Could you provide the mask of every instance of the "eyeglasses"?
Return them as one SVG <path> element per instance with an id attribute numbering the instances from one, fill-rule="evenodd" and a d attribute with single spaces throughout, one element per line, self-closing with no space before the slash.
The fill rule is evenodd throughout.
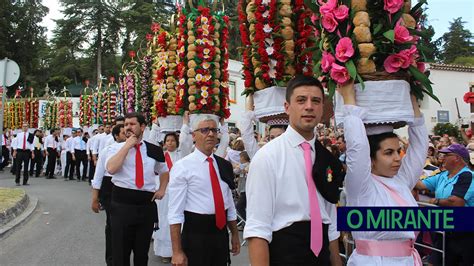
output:
<path id="1" fill-rule="evenodd" d="M 210 133 L 211 130 L 214 134 L 220 133 L 220 129 L 218 128 L 204 127 L 206 128 L 200 128 L 195 130 L 194 132 L 200 131 L 202 134 L 206 135 Z"/>
<path id="2" fill-rule="evenodd" d="M 445 156 L 443 157 L 453 156 L 457 156 L 457 154 L 451 153 L 447 153 L 443 155 Z"/>

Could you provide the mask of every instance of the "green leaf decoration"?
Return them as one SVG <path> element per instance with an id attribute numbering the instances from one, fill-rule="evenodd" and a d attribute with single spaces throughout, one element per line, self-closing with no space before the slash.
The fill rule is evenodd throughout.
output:
<path id="1" fill-rule="evenodd" d="M 374 29 L 373 35 L 377 35 L 379 33 L 383 26 L 382 24 L 377 24 Z"/>
<path id="2" fill-rule="evenodd" d="M 354 79 L 355 79 L 357 75 L 357 70 L 355 65 L 353 61 L 351 60 L 350 60 L 346 62 L 345 65 L 348 70 L 349 74 L 353 80 Z"/>
<path id="3" fill-rule="evenodd" d="M 394 43 L 394 30 L 390 30 L 383 33 L 383 35 L 389 40 L 393 43 Z"/>
<path id="4" fill-rule="evenodd" d="M 336 89 L 336 84 L 333 80 L 329 80 L 328 85 L 329 98 L 332 98 L 334 96 Z"/>
<path id="5" fill-rule="evenodd" d="M 366 89 L 365 88 L 365 84 L 362 78 L 358 73 L 357 75 L 357 79 L 359 82 L 361 86 L 362 90 Z"/>

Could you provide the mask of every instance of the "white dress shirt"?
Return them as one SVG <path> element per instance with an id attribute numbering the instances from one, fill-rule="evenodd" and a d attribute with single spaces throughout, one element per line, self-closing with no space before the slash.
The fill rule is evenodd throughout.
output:
<path id="1" fill-rule="evenodd" d="M 272 233 L 300 221 L 310 221 L 310 214 L 308 190 L 306 179 L 304 152 L 300 145 L 306 140 L 289 125 L 287 131 L 262 147 L 255 155 L 251 162 L 246 184 L 247 210 L 247 219 L 244 231 L 244 238 L 256 237 L 266 239 L 268 243 L 272 241 Z M 318 191 L 317 196 L 321 214 L 322 222 L 329 225 L 328 235 L 330 241 L 338 238 L 339 234 L 336 229 L 337 218 L 335 205 L 325 200 Z M 314 146 L 315 138 L 309 141 L 312 149 L 311 153 L 313 160 L 316 156 Z"/>
<path id="2" fill-rule="evenodd" d="M 107 145 L 108 142 L 112 140 L 113 142 L 113 138 L 112 134 L 111 134 L 101 133 L 94 142 L 94 146 L 92 149 L 92 154 L 96 155 L 100 153 Z"/>
<path id="3" fill-rule="evenodd" d="M 106 167 L 106 162 L 107 156 L 100 156 L 97 161 L 96 167 L 93 179 L 91 182 L 92 188 L 100 190 L 104 176 L 112 176 L 111 174 L 107 172 Z M 110 154 L 110 149 L 111 145 L 107 146 L 101 151 L 104 155 L 109 154 Z"/>
<path id="4" fill-rule="evenodd" d="M 74 137 L 69 137 L 67 140 L 66 138 L 65 149 L 67 152 L 71 152 L 71 150 L 73 150 Z"/>
<path id="5" fill-rule="evenodd" d="M 170 181 L 168 185 L 169 200 L 168 221 L 170 225 L 175 224 L 179 224 L 184 222 L 184 211 L 187 211 L 200 214 L 215 214 L 215 209 L 209 169 L 209 163 L 207 160 L 207 156 L 197 149 L 187 156 L 176 162 L 170 172 Z M 221 179 L 218 166 L 213 155 L 211 155 L 213 158 L 213 164 L 219 179 L 219 182 L 223 196 L 224 203 L 224 207 L 227 211 L 227 221 L 236 221 L 236 212 L 231 190 L 226 182 Z"/>
<path id="6" fill-rule="evenodd" d="M 344 126 L 347 151 L 346 155 L 347 171 L 345 179 L 345 187 L 347 198 L 347 206 L 399 206 L 388 192 L 386 188 L 373 177 L 371 171 L 370 147 L 362 119 L 367 114 L 366 109 L 351 105 L 344 105 Z M 380 177 L 383 183 L 394 190 L 412 207 L 418 206 L 411 192 L 422 173 L 428 148 L 428 134 L 423 117 L 417 117 L 409 127 L 408 131 L 410 144 L 404 157 L 397 175 L 391 178 Z M 413 256 L 399 257 L 366 256 L 358 254 L 356 248 L 349 259 L 348 265 L 414 265 Z M 402 240 L 415 239 L 414 231 L 355 231 L 351 233 L 355 239 L 376 240 Z"/>
<path id="7" fill-rule="evenodd" d="M 33 145 L 34 149 L 40 148 L 38 149 L 42 151 L 44 150 L 44 142 L 43 145 L 40 141 L 40 138 L 36 136 L 34 138 Z"/>
<path id="8" fill-rule="evenodd" d="M 19 149 L 21 150 L 26 149 L 24 150 L 29 150 L 33 151 L 34 150 L 34 146 L 30 143 L 28 141 L 28 137 L 30 133 L 26 132 L 21 132 L 17 134 L 17 140 L 14 146 L 12 142 L 12 148 L 15 150 Z M 23 147 L 23 143 L 25 143 L 25 147 Z M 26 134 L 26 139 L 25 137 Z"/>
<path id="9" fill-rule="evenodd" d="M 44 145 L 46 149 L 49 148 L 57 149 L 59 145 L 59 143 L 58 143 L 53 135 L 49 135 L 45 138 L 45 142 Z"/>
<path id="10" fill-rule="evenodd" d="M 94 154 L 93 151 L 96 141 L 99 135 L 100 134 L 97 134 L 95 135 L 90 138 L 89 139 L 86 145 L 86 151 L 87 155 L 91 155 Z"/>
<path id="11" fill-rule="evenodd" d="M 122 165 L 121 169 L 112 176 L 112 183 L 117 186 L 122 188 L 140 190 L 152 192 L 155 192 L 156 183 L 155 182 L 155 173 L 162 174 L 168 172 L 168 168 L 165 162 L 159 162 L 147 156 L 147 151 L 146 144 L 142 141 L 140 146 L 140 150 L 143 163 L 143 170 L 144 184 L 142 188 L 137 188 L 135 181 L 136 171 L 136 162 L 135 164 L 136 149 L 134 148 L 129 149 L 128 153 Z M 116 143 L 110 146 L 109 145 L 109 150 L 106 154 L 106 160 L 105 165 L 125 144 L 126 143 Z"/>
<path id="12" fill-rule="evenodd" d="M 87 144 L 86 143 L 83 139 L 83 136 L 78 136 L 74 137 L 70 152 L 74 154 L 75 152 L 75 150 L 79 150 L 86 151 Z"/>
<path id="13" fill-rule="evenodd" d="M 252 121 L 256 121 L 256 119 L 254 111 L 250 111 L 248 110 L 243 113 L 243 114 L 238 125 L 238 127 L 241 133 L 241 137 L 243 141 L 245 149 L 245 150 L 251 159 L 253 158 L 253 157 L 259 149 L 259 147 L 257 141 L 255 137 Z"/>

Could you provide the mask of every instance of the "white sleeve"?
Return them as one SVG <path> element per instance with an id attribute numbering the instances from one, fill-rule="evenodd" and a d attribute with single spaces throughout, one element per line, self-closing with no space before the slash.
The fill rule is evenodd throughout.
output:
<path id="1" fill-rule="evenodd" d="M 149 134 L 148 137 L 147 141 L 153 144 L 158 145 L 159 145 L 159 143 L 161 135 L 160 128 L 157 124 L 153 123 Z"/>
<path id="2" fill-rule="evenodd" d="M 106 171 L 105 168 L 106 156 L 100 156 L 98 159 L 94 175 L 93 179 L 91 182 L 92 187 L 95 189 L 96 189 L 100 190 L 102 183 L 102 181 Z M 108 149 L 104 149 L 105 152 L 108 152 Z"/>
<path id="3" fill-rule="evenodd" d="M 243 141 L 245 149 L 250 158 L 252 159 L 256 152 L 258 151 L 259 147 L 254 135 L 253 124 L 252 126 L 252 121 L 256 120 L 254 111 L 245 111 L 238 125 L 238 127 L 241 133 L 241 137 Z"/>
<path id="4" fill-rule="evenodd" d="M 169 170 L 166 163 L 162 162 L 155 162 L 155 166 L 154 169 L 155 173 L 161 174 L 164 173 L 169 172 Z"/>
<path id="5" fill-rule="evenodd" d="M 228 126 L 226 122 L 224 125 L 219 125 L 219 127 L 221 134 L 220 142 L 216 151 L 215 154 L 221 157 L 224 157 L 228 146 L 230 137 L 229 138 Z"/>
<path id="6" fill-rule="evenodd" d="M 99 153 L 99 147 L 101 139 L 101 136 L 100 135 L 96 135 L 91 148 L 93 156 L 94 155 L 100 154 Z"/>
<path id="7" fill-rule="evenodd" d="M 253 237 L 263 238 L 269 242 L 272 242 L 272 224 L 274 215 L 276 186 L 273 170 L 269 157 L 265 157 L 261 152 L 256 154 L 250 165 L 249 173 L 248 174 L 246 184 L 247 210 L 247 218 L 243 236 L 245 239 Z"/>
<path id="8" fill-rule="evenodd" d="M 331 220 L 331 223 L 328 228 L 328 235 L 329 241 L 332 241 L 338 239 L 340 236 L 340 234 L 337 230 L 337 214 L 336 205 L 328 202 L 325 202 L 325 204 L 326 210 Z"/>
<path id="9" fill-rule="evenodd" d="M 227 193 L 228 197 L 230 198 L 226 199 L 231 203 L 228 209 L 227 210 L 227 221 L 236 221 L 237 219 L 237 214 L 235 205 L 232 194 L 232 190 L 231 192 L 229 187 L 229 193 Z"/>
<path id="10" fill-rule="evenodd" d="M 183 124 L 180 130 L 179 139 L 179 147 L 181 158 L 182 158 L 188 155 L 192 152 L 192 148 L 193 144 L 192 136 L 190 133 L 190 129 L 188 125 L 187 124 Z"/>
<path id="11" fill-rule="evenodd" d="M 167 188 L 169 196 L 168 211 L 168 221 L 170 225 L 176 224 L 180 224 L 184 223 L 184 211 L 186 202 L 188 186 L 187 177 L 187 172 L 184 166 L 178 161 L 171 170 L 170 175 L 170 180 Z"/>
<path id="12" fill-rule="evenodd" d="M 400 168 L 396 178 L 400 178 L 402 182 L 408 186 L 410 190 L 414 187 L 422 174 L 426 159 L 429 143 L 428 133 L 425 125 L 424 124 L 424 117 L 423 116 L 415 118 L 414 122 L 409 125 L 408 133 L 409 135 L 409 145 L 406 154 L 402 160 Z"/>
<path id="13" fill-rule="evenodd" d="M 365 193 L 369 188 L 371 173 L 370 148 L 364 125 L 362 119 L 366 114 L 366 110 L 360 107 L 352 105 L 344 105 L 344 134 L 346 141 L 346 160 L 347 168 L 345 180 L 346 193 L 349 203 L 356 199 L 360 195 Z"/>

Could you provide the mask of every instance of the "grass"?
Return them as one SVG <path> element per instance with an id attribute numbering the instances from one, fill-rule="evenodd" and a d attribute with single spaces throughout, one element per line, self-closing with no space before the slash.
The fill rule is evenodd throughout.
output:
<path id="1" fill-rule="evenodd" d="M 12 207 L 19 201 L 22 199 L 26 192 L 22 189 L 16 188 L 0 188 L 0 213 L 1 213 Z"/>

